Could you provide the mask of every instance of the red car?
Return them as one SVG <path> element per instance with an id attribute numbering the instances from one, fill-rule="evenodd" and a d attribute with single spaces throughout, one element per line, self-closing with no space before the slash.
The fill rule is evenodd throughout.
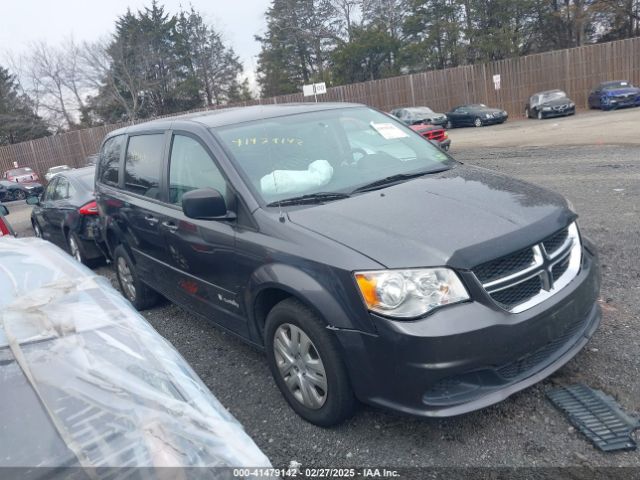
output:
<path id="1" fill-rule="evenodd" d="M 29 167 L 21 167 L 8 170 L 4 173 L 3 178 L 9 181 L 13 182 L 24 183 L 31 182 L 35 182 L 39 181 L 39 177 L 35 171 Z"/>
<path id="2" fill-rule="evenodd" d="M 9 214 L 8 208 L 4 205 L 0 205 L 0 237 L 7 236 L 15 236 L 15 233 L 6 219 L 5 216 Z"/>
<path id="3" fill-rule="evenodd" d="M 451 144 L 451 140 L 443 127 L 438 125 L 424 124 L 409 125 L 410 128 L 428 140 L 438 145 L 442 150 L 448 151 Z"/>

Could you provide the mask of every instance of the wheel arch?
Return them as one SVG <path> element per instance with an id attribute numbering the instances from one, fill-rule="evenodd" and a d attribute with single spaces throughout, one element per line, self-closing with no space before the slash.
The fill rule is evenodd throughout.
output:
<path id="1" fill-rule="evenodd" d="M 244 301 L 253 332 L 262 344 L 265 321 L 270 310 L 278 303 L 287 298 L 295 298 L 314 312 L 323 322 L 328 327 L 332 327 L 348 329 L 357 329 L 358 327 L 347 312 L 346 306 L 336 299 L 334 295 L 317 280 L 308 273 L 289 265 L 279 264 L 264 265 L 252 275 L 250 283 L 246 290 Z M 370 323 L 367 331 L 373 328 Z"/>

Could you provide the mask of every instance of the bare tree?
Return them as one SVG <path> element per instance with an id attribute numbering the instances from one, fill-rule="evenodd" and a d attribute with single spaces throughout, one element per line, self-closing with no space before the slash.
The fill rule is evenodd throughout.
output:
<path id="1" fill-rule="evenodd" d="M 126 55 L 122 45 L 118 43 L 112 43 L 107 39 L 91 43 L 83 43 L 80 56 L 80 71 L 85 83 L 92 87 L 94 91 L 102 93 L 122 107 L 130 121 L 136 120 L 141 109 L 144 105 L 144 96 L 139 94 L 147 87 L 145 78 L 136 74 L 137 68 L 131 64 L 130 57 Z"/>

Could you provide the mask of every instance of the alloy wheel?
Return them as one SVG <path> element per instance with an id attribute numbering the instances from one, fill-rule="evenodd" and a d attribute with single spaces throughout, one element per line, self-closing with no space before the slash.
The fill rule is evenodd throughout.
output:
<path id="1" fill-rule="evenodd" d="M 475 127 L 481 127 L 482 125 L 482 120 L 480 118 L 476 118 L 474 122 Z"/>
<path id="2" fill-rule="evenodd" d="M 33 226 L 34 230 L 34 235 L 38 238 L 42 238 L 42 233 L 40 228 L 38 224 L 36 223 L 35 222 Z"/>
<path id="3" fill-rule="evenodd" d="M 24 191 L 20 190 L 16 190 L 14 194 L 14 198 L 17 200 L 22 200 L 26 198 L 26 195 Z"/>
<path id="4" fill-rule="evenodd" d="M 120 282 L 123 289 L 129 300 L 131 301 L 135 300 L 136 296 L 136 291 L 135 287 L 132 273 L 130 268 L 126 261 L 123 257 L 118 257 L 117 264 L 117 269 Z"/>
<path id="5" fill-rule="evenodd" d="M 327 399 L 327 382 L 326 373 L 323 362 L 314 344 L 305 332 L 296 325 L 285 323 L 278 327 L 274 335 L 273 346 L 277 367 L 289 390 L 300 403 L 309 409 L 318 410 L 324 405 Z"/>

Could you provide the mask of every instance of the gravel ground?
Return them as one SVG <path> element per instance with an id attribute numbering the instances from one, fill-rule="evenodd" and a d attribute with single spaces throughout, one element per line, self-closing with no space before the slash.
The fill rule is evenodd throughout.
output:
<path id="1" fill-rule="evenodd" d="M 291 411 L 275 386 L 262 355 L 235 338 L 194 317 L 180 308 L 166 303 L 144 313 L 151 324 L 177 348 L 219 399 L 236 417 L 275 465 L 284 467 L 294 460 L 306 466 L 559 466 L 576 465 L 599 466 L 640 466 L 640 455 L 636 452 L 605 454 L 594 449 L 545 399 L 544 392 L 555 384 L 586 383 L 615 397 L 628 412 L 640 412 L 640 361 L 638 335 L 640 320 L 636 306 L 640 298 L 640 216 L 640 147 L 619 145 L 573 147 L 489 148 L 460 151 L 456 156 L 467 163 L 489 168 L 550 188 L 570 198 L 580 216 L 581 230 L 599 246 L 603 268 L 602 304 L 604 312 L 603 323 L 584 351 L 549 379 L 485 410 L 454 418 L 437 420 L 406 417 L 365 407 L 350 421 L 334 429 L 322 429 L 304 422 Z M 21 223 L 15 229 L 28 235 L 28 206 L 12 207 L 12 216 Z M 99 272 L 114 279 L 110 267 L 98 268 Z"/>

